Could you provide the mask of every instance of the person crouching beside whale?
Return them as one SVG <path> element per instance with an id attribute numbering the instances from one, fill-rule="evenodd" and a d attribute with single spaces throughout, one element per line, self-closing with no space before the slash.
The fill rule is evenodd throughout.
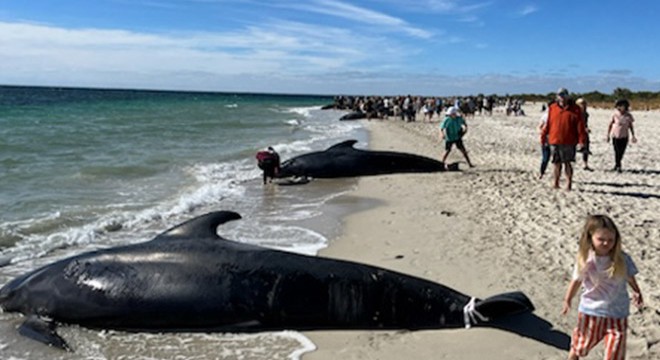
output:
<path id="1" fill-rule="evenodd" d="M 265 150 L 259 151 L 256 155 L 258 166 L 263 172 L 263 185 L 273 181 L 272 180 L 277 174 L 279 170 L 280 166 L 280 159 L 279 154 L 275 151 L 273 147 L 269 147 Z"/>
<path id="2" fill-rule="evenodd" d="M 452 106 L 447 109 L 446 113 L 446 117 L 440 126 L 440 137 L 445 140 L 445 153 L 444 153 L 441 161 L 446 164 L 447 158 L 454 144 L 459 149 L 464 156 L 469 166 L 473 167 L 467 152 L 464 146 L 462 139 L 468 128 L 464 119 L 460 116 L 456 107 Z"/>

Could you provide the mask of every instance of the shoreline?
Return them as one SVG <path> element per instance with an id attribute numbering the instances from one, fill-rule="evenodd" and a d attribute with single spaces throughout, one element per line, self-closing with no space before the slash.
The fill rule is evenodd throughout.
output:
<path id="1" fill-rule="evenodd" d="M 648 309 L 641 313 L 631 310 L 627 357 L 633 359 L 653 359 L 660 355 L 659 306 L 660 292 L 655 285 L 660 272 L 646 240 L 651 240 L 654 247 L 659 248 L 660 201 L 655 195 L 660 183 L 651 159 L 660 157 L 654 146 L 660 138 L 660 112 L 635 112 L 637 134 L 643 134 L 645 146 L 638 145 L 627 153 L 624 162 L 636 169 L 619 175 L 602 170 L 591 172 L 576 170 L 574 192 L 551 190 L 548 173 L 542 181 L 536 179 L 540 159 L 536 128 L 541 108 L 533 104 L 525 106 L 527 117 L 509 117 L 497 112 L 467 120 L 470 128 L 466 146 L 476 167 L 468 168 L 459 152 L 453 150 L 447 162 L 461 161 L 461 173 L 403 174 L 360 178 L 356 190 L 344 195 L 377 201 L 382 205 L 349 213 L 343 222 L 342 234 L 319 252 L 319 256 L 344 259 L 373 265 L 435 281 L 472 296 L 486 297 L 503 292 L 520 290 L 528 295 L 536 307 L 535 314 L 550 323 L 558 333 L 570 335 L 576 319 L 575 309 L 566 318 L 558 315 L 577 247 L 577 240 L 585 215 L 598 212 L 612 216 L 622 232 L 624 247 L 640 268 L 639 280 Z M 400 359 L 404 357 L 482 359 L 486 353 L 492 359 L 565 358 L 566 350 L 508 332 L 489 328 L 474 328 L 469 330 L 379 331 L 308 331 L 302 333 L 317 346 L 317 350 L 303 355 L 303 360 L 348 359 Z M 370 133 L 369 148 L 415 153 L 439 159 L 444 148 L 437 136 L 438 122 L 426 123 L 419 121 L 407 124 L 398 120 L 373 120 L 366 123 Z M 602 169 L 611 162 L 609 146 L 592 139 L 594 156 L 590 162 L 591 168 Z M 610 111 L 591 109 L 590 123 L 593 133 L 605 132 Z M 586 359 L 600 358 L 603 350 L 600 344 Z M 636 190 L 645 191 L 646 196 L 634 196 Z M 632 194 L 626 196 L 618 184 Z"/>

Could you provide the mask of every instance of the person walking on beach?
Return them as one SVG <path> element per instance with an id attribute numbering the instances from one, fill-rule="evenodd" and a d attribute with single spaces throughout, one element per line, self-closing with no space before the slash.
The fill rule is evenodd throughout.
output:
<path id="1" fill-rule="evenodd" d="M 273 181 L 271 180 L 276 176 L 280 166 L 280 159 L 279 154 L 275 151 L 273 147 L 268 147 L 266 150 L 260 151 L 256 154 L 256 158 L 258 162 L 258 166 L 263 172 L 263 185 Z"/>
<path id="2" fill-rule="evenodd" d="M 615 157 L 615 165 L 612 171 L 622 172 L 621 162 L 628 144 L 629 131 L 632 136 L 631 137 L 632 144 L 637 142 L 635 135 L 633 125 L 634 119 L 629 111 L 630 103 L 625 99 L 616 100 L 615 106 L 616 110 L 612 117 L 611 121 L 608 127 L 607 141 L 609 142 L 611 136 Z"/>
<path id="3" fill-rule="evenodd" d="M 550 147 L 548 143 L 546 137 L 546 141 L 541 143 L 542 157 L 540 167 L 540 172 L 539 179 L 542 179 L 546 171 L 548 164 L 550 160 Z M 543 113 L 540 119 L 538 128 L 540 133 L 542 133 L 543 129 L 547 123 L 548 115 L 546 104 L 543 104 Z M 548 104 L 549 105 L 553 103 L 551 100 Z"/>
<path id="4" fill-rule="evenodd" d="M 585 127 L 586 133 L 586 140 L 584 145 L 582 148 L 582 157 L 584 165 L 584 170 L 589 171 L 594 171 L 588 165 L 588 159 L 591 154 L 590 149 L 590 135 L 589 137 L 590 132 L 588 120 L 589 118 L 589 114 L 587 111 L 587 101 L 581 97 L 576 100 L 576 104 L 581 108 L 584 120 Z"/>
<path id="5" fill-rule="evenodd" d="M 571 346 L 568 359 L 572 360 L 587 356 L 590 350 L 598 344 L 601 340 L 605 340 L 605 359 L 615 360 L 624 359 L 626 350 L 627 325 L 630 303 L 627 287 L 629 284 L 633 292 L 633 304 L 639 308 L 643 306 L 642 294 L 635 278 L 638 270 L 630 256 L 622 250 L 621 236 L 614 222 L 606 215 L 592 215 L 587 217 L 579 242 L 579 248 L 572 277 L 563 301 L 562 315 L 566 315 L 571 308 L 572 300 L 579 288 L 583 288 L 578 308 L 578 321 L 572 335 Z"/>
<path id="6" fill-rule="evenodd" d="M 414 121 L 415 113 L 413 100 L 410 94 L 404 98 L 402 106 L 402 118 L 405 122 L 409 122 Z"/>
<path id="7" fill-rule="evenodd" d="M 541 144 L 549 143 L 551 152 L 551 160 L 554 166 L 553 179 L 553 187 L 558 190 L 562 168 L 564 167 L 567 183 L 566 189 L 570 191 L 572 188 L 573 168 L 571 163 L 575 161 L 576 145 L 583 146 L 586 141 L 586 131 L 581 109 L 568 97 L 568 91 L 564 88 L 560 88 L 557 92 L 556 101 L 548 107 L 548 119 L 546 124 L 541 131 Z"/>
<path id="8" fill-rule="evenodd" d="M 440 126 L 440 137 L 445 140 L 445 151 L 442 158 L 442 162 L 446 164 L 446 160 L 454 144 L 459 149 L 465 158 L 469 166 L 473 167 L 462 140 L 463 136 L 467 133 L 468 128 L 464 119 L 459 115 L 458 110 L 454 105 L 446 110 L 446 117 Z"/>

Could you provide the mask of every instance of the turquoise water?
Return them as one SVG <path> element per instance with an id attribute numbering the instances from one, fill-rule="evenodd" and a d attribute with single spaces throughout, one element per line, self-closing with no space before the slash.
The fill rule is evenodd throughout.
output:
<path id="1" fill-rule="evenodd" d="M 333 101 L 331 97 L 251 94 L 201 93 L 13 87 L 0 87 L 0 262 L 7 264 L 0 269 L 0 284 L 23 272 L 60 258 L 92 249 L 148 240 L 171 226 L 206 212 L 216 210 L 232 210 L 241 213 L 244 219 L 220 227 L 219 233 L 228 238 L 292 251 L 313 254 L 325 245 L 338 220 L 324 215 L 324 204 L 354 186 L 352 181 L 315 182 L 305 186 L 283 187 L 263 186 L 253 155 L 265 146 L 274 146 L 284 159 L 306 152 L 323 149 L 339 141 L 355 137 L 365 146 L 366 134 L 359 123 L 336 121 L 343 113 L 319 108 Z M 27 349 L 40 352 L 39 347 L 16 338 L 14 328 L 5 324 L 0 326 L 0 338 L 7 339 L 2 346 L 16 350 L 17 358 Z M 111 350 L 129 356 L 131 350 L 120 345 L 131 339 L 140 343 L 140 334 L 126 337 Z M 94 332 L 81 329 L 70 336 L 81 341 L 92 341 Z M 107 350 L 85 354 L 86 358 L 108 358 Z M 243 351 L 254 347 L 237 340 L 230 342 Z M 276 345 L 283 338 L 291 340 L 291 336 L 272 335 Z M 14 319 L 14 315 L 3 314 L 0 323 L 7 317 Z M 190 334 L 190 341 L 204 341 Z M 208 344 L 220 341 L 214 337 Z M 95 347 L 103 349 L 102 341 Z"/>

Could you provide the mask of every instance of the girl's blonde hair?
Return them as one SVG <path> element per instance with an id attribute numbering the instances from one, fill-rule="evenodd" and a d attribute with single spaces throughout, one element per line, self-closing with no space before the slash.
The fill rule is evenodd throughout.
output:
<path id="1" fill-rule="evenodd" d="M 606 229 L 612 231 L 615 235 L 615 244 L 609 255 L 612 260 L 612 264 L 607 271 L 610 277 L 618 276 L 625 277 L 627 276 L 626 266 L 622 251 L 621 237 L 618 229 L 610 217 L 603 215 L 589 215 L 586 220 L 579 242 L 579 250 L 577 256 L 578 272 L 583 269 L 589 257 L 589 253 L 593 248 L 592 241 L 592 237 L 595 232 L 600 229 Z"/>

